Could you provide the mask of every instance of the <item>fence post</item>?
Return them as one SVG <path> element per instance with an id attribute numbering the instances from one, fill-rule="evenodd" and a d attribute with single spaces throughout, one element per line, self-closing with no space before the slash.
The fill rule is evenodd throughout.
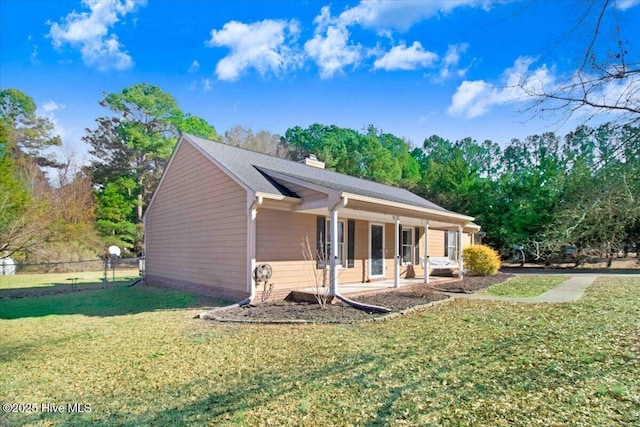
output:
<path id="1" fill-rule="evenodd" d="M 107 279 L 108 263 L 108 259 L 106 258 L 104 258 L 104 269 L 103 284 L 103 288 L 106 289 L 107 289 Z"/>

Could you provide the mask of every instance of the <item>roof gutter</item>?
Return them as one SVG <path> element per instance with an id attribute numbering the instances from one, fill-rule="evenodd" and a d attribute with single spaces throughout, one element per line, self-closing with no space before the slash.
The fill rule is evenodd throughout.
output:
<path id="1" fill-rule="evenodd" d="M 336 211 L 341 209 L 345 207 L 348 203 L 349 199 L 347 196 L 341 195 L 339 199 L 329 211 Z"/>
<path id="2" fill-rule="evenodd" d="M 476 218 L 453 212 L 445 211 L 441 211 L 433 209 L 421 207 L 405 203 L 395 202 L 372 197 L 359 195 L 351 193 L 343 192 L 340 196 L 358 201 L 373 203 L 394 208 L 416 211 L 447 220 L 454 220 L 458 223 L 465 225 Z"/>
<path id="3" fill-rule="evenodd" d="M 262 195 L 260 195 L 255 197 L 251 205 L 249 210 L 251 211 L 255 210 L 263 204 L 264 199 Z"/>

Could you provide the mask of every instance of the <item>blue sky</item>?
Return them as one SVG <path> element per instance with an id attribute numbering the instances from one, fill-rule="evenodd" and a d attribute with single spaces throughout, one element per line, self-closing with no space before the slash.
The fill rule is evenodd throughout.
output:
<path id="1" fill-rule="evenodd" d="M 41 114 L 50 117 L 63 138 L 65 156 L 74 150 L 81 159 L 86 151 L 81 139 L 85 128 L 95 128 L 95 118 L 109 114 L 98 103 L 103 93 L 117 92 L 134 83 L 154 83 L 176 98 L 182 110 L 205 119 L 221 133 L 235 125 L 282 134 L 295 125 L 304 127 L 317 122 L 361 130 L 370 124 L 420 145 L 425 138 L 434 134 L 453 140 L 470 136 L 478 140 L 490 139 L 504 146 L 510 139 L 548 131 L 567 132 L 581 119 L 564 123 L 559 115 L 540 118 L 526 108 L 530 105 L 521 92 L 511 87 L 523 72 L 533 73 L 541 83 L 552 85 L 572 74 L 580 65 L 588 37 L 583 30 L 594 27 L 592 16 L 573 31 L 588 2 L 567 0 L 549 1 L 448 0 L 404 1 L 262 1 L 86 0 L 82 1 L 4 0 L 0 2 L 0 87 L 19 89 L 34 98 Z M 612 0 L 601 31 L 605 42 L 615 41 L 613 30 L 618 23 L 631 48 L 639 45 L 640 0 Z"/>

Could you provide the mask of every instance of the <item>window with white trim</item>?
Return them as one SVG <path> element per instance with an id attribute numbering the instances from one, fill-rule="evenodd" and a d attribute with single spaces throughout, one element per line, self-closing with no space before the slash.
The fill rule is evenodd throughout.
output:
<path id="1" fill-rule="evenodd" d="M 408 265 L 413 263 L 414 247 L 415 244 L 414 239 L 414 227 L 402 227 L 401 261 L 403 265 Z"/>
<path id="2" fill-rule="evenodd" d="M 447 231 L 446 238 L 446 246 L 445 248 L 447 253 L 446 254 L 450 260 L 458 260 L 458 233 L 454 231 Z"/>
<path id="3" fill-rule="evenodd" d="M 337 249 L 337 253 L 336 266 L 341 267 L 346 265 L 345 262 L 346 249 L 345 240 L 345 221 L 339 220 L 338 223 L 338 233 L 337 240 L 338 244 Z M 328 260 L 331 253 L 331 244 L 330 235 L 331 237 L 330 229 L 331 225 L 330 220 L 327 220 L 326 237 L 326 242 L 327 258 Z"/>

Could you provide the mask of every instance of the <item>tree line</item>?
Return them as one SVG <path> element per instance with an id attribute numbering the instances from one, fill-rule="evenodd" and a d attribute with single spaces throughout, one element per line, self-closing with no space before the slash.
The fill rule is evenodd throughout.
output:
<path id="1" fill-rule="evenodd" d="M 599 257 L 608 257 L 617 252 L 636 252 L 640 242 L 640 127 L 608 123 L 596 127 L 580 126 L 562 138 L 549 131 L 522 139 L 513 139 L 504 147 L 490 140 L 481 142 L 467 138 L 453 142 L 436 135 L 428 136 L 420 147 L 412 147 L 409 142 L 370 126 L 362 132 L 317 124 L 304 129 L 297 127 L 287 130 L 282 141 L 291 159 L 298 160 L 313 152 L 336 171 L 408 189 L 448 209 L 474 216 L 486 235 L 484 241 L 508 256 L 513 247 L 522 247 L 533 260 L 549 261 L 562 256 L 568 249 L 588 251 Z"/>
<path id="2" fill-rule="evenodd" d="M 490 140 L 479 142 L 469 137 L 455 142 L 433 134 L 419 146 L 370 125 L 361 131 L 316 123 L 306 128 L 298 126 L 288 129 L 283 136 L 236 126 L 221 135 L 205 120 L 182 111 L 174 98 L 152 84 L 135 84 L 118 93 L 104 94 L 99 103 L 108 113 L 96 119 L 96 127 L 86 130 L 83 141 L 89 145 L 92 162 L 73 174 L 69 163 L 46 154 L 48 148 L 62 144 L 50 121 L 37 115 L 34 100 L 17 89 L 0 89 L 0 256 L 11 255 L 25 261 L 84 259 L 104 255 L 107 246 L 115 244 L 132 254 L 143 253 L 143 213 L 182 132 L 297 161 L 312 153 L 325 162 L 328 169 L 412 191 L 448 209 L 475 216 L 486 234 L 485 242 L 506 253 L 515 245 L 524 246 L 532 257 L 545 261 L 564 252 L 567 247 L 588 249 L 607 256 L 616 251 L 635 251 L 640 243 L 640 131 L 633 121 L 627 124 L 611 123 L 595 127 L 581 126 L 561 137 L 549 132 L 511 141 L 504 147 Z M 58 183 L 48 181 L 43 171 L 46 167 L 57 169 Z"/>

